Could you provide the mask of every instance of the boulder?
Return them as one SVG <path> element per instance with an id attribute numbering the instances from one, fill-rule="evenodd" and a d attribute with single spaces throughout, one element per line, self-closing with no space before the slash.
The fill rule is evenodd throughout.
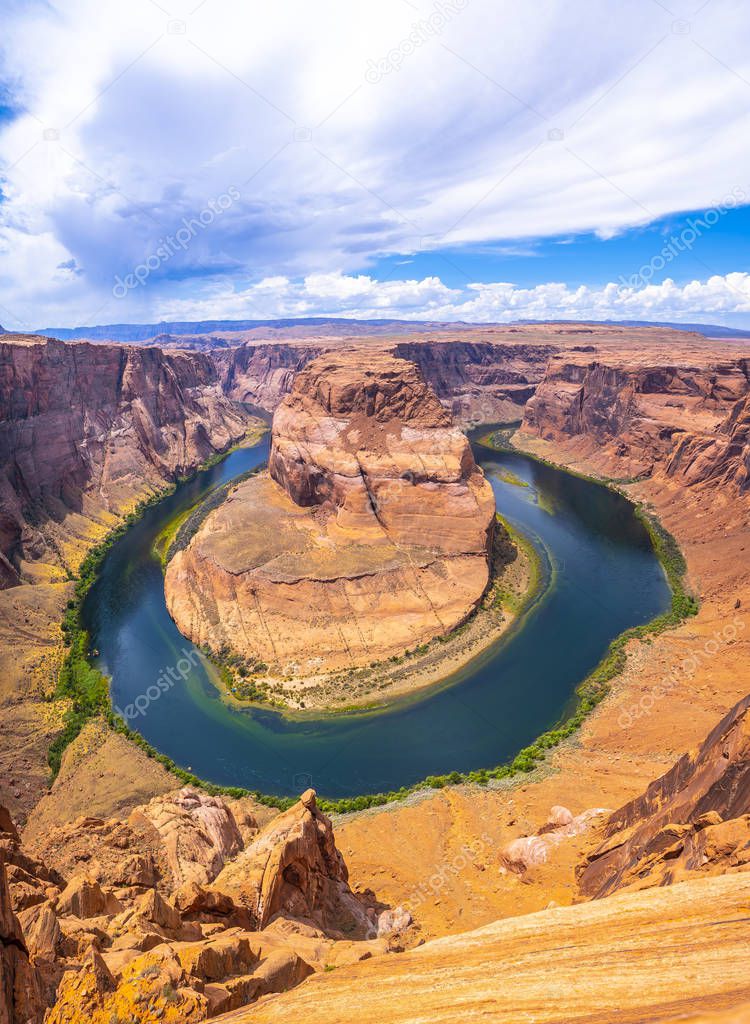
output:
<path id="1" fill-rule="evenodd" d="M 213 880 L 227 861 L 242 849 L 243 841 L 232 812 L 220 797 L 213 797 L 189 787 L 185 787 L 176 792 L 157 797 L 143 808 L 133 813 L 130 820 L 146 819 L 157 832 L 164 847 L 175 887 L 191 882 L 205 884 Z"/>
<path id="2" fill-rule="evenodd" d="M 56 900 L 56 909 L 59 916 L 71 916 L 82 919 L 99 917 L 105 915 L 114 915 L 122 911 L 123 907 L 114 895 L 110 892 L 105 892 L 96 880 L 84 875 L 79 875 L 73 877 Z"/>

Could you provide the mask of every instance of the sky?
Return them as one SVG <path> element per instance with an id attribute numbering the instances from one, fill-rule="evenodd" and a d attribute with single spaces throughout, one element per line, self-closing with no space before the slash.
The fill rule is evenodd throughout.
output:
<path id="1" fill-rule="evenodd" d="M 12 329 L 178 320 L 334 316 L 483 322 L 525 319 L 635 319 L 717 323 L 750 328 L 750 7 L 745 0 L 383 0 L 289 0 L 271 5 L 250 0 L 0 0 L 0 325 Z"/>

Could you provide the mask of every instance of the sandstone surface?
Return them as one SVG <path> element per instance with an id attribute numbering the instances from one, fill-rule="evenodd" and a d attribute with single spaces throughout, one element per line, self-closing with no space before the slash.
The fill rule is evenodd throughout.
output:
<path id="1" fill-rule="evenodd" d="M 295 388 L 275 412 L 268 476 L 255 477 L 236 488 L 221 507 L 210 513 L 190 543 L 171 560 L 165 577 L 168 608 L 183 633 L 216 651 L 226 645 L 251 660 L 306 674 L 379 661 L 448 632 L 468 617 L 487 589 L 494 518 L 494 494 L 474 461 L 468 442 L 412 364 L 389 355 L 354 352 L 316 359 L 297 376 Z"/>
<path id="2" fill-rule="evenodd" d="M 229 1024 L 273 1024 L 298 1019 L 311 1024 L 343 1024 L 348 1021 L 400 1024 L 453 1024 L 457 1021 L 515 1024 L 526 1020 L 541 1024 L 664 1024 L 727 1011 L 727 1020 L 741 1024 L 750 996 L 746 970 L 747 902 L 750 897 L 750 877 L 725 877 L 684 883 L 647 893 L 619 894 L 603 901 L 549 910 L 492 924 L 480 930 L 436 940 L 396 957 L 380 958 L 310 979 L 294 991 L 264 1000 L 250 1012 L 242 1010 L 223 1018 Z"/>

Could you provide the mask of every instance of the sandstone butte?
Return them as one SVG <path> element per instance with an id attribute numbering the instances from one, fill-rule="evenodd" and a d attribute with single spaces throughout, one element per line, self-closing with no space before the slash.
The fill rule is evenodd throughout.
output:
<path id="1" fill-rule="evenodd" d="M 94 390 L 117 397 L 118 346 L 77 346 L 5 337 L 0 352 L 3 379 L 5 448 L 2 550 L 11 566 L 0 599 L 3 651 L 0 794 L 24 827 L 21 836 L 1 811 L 0 1022 L 37 1024 L 49 1006 L 60 1021 L 189 1020 L 236 1006 L 227 1019 L 424 1020 L 530 1020 L 583 1024 L 662 1022 L 743 1024 L 750 1019 L 750 987 L 747 982 L 748 724 L 747 696 L 750 514 L 747 345 L 667 330 L 577 325 L 532 325 L 446 331 L 420 338 L 358 338 L 357 345 L 413 358 L 440 399 L 463 423 L 525 418 L 515 444 L 575 469 L 611 478 L 654 511 L 680 541 L 701 606 L 698 616 L 646 643 L 630 642 L 626 669 L 573 742 L 549 754 L 547 768 L 503 789 L 456 787 L 336 822 L 336 845 L 347 865 L 347 881 L 331 857 L 326 823 L 304 803 L 276 819 L 251 801 L 225 801 L 235 828 L 218 802 L 201 809 L 205 795 L 174 792 L 174 778 L 102 723 L 92 722 L 68 750 L 59 776 L 48 793 L 44 757 L 59 722 L 42 698 L 52 688 L 59 649 L 58 623 L 71 589 L 59 567 L 61 549 L 71 564 L 119 513 L 95 474 L 98 453 L 72 492 L 67 489 L 68 460 L 46 460 L 43 439 L 50 423 L 69 440 L 73 459 L 93 422 L 81 417 L 75 382 L 92 381 L 93 362 L 108 359 Z M 281 343 L 249 342 L 204 358 L 205 380 L 184 384 L 191 399 L 189 434 L 206 422 L 200 403 L 231 413 L 226 396 L 274 408 L 300 369 L 341 342 L 310 337 Z M 157 390 L 176 385 L 172 353 L 153 352 L 141 402 L 116 404 L 115 443 L 155 481 L 169 481 L 177 463 L 189 470 L 222 435 L 218 417 L 196 452 L 178 453 L 180 403 L 161 406 Z M 403 929 L 395 938 L 340 940 L 324 931 L 351 910 L 346 888 L 384 928 Z M 30 518 L 10 452 L 21 443 L 23 480 L 41 483 Z M 257 913 L 261 891 L 282 896 L 281 915 L 263 927 Z M 322 916 L 312 892 L 345 894 L 343 908 Z M 155 424 L 168 408 L 172 427 L 145 433 L 138 424 L 145 408 Z M 181 878 L 219 871 L 227 890 Z M 420 938 L 437 939 L 404 954 L 380 956 L 384 948 L 412 947 Z M 39 390 L 31 361 L 40 360 L 46 384 Z M 138 351 L 126 346 L 124 360 L 139 365 Z M 145 493 L 136 471 L 130 494 Z M 212 340 L 194 340 L 204 356 Z"/>
<path id="2" fill-rule="evenodd" d="M 486 591 L 495 514 L 494 493 L 474 460 L 470 445 L 413 363 L 381 352 L 366 354 L 356 350 L 316 358 L 297 375 L 294 386 L 275 411 L 268 472 L 238 485 L 220 507 L 209 514 L 189 544 L 169 562 L 165 584 L 168 607 L 182 633 L 214 650 L 228 646 L 247 658 L 304 675 L 378 662 L 449 632 L 468 618 Z"/>

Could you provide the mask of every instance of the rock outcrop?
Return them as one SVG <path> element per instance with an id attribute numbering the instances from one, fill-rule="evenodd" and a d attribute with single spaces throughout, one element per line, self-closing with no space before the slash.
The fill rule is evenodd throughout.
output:
<path id="1" fill-rule="evenodd" d="M 231 863 L 219 874 L 212 889 L 231 896 L 236 903 L 249 911 L 257 928 L 263 929 L 278 915 L 304 920 L 328 934 L 343 938 L 372 938 L 378 934 L 378 922 L 372 908 L 366 909 L 349 888 L 347 867 L 335 843 L 331 821 L 317 808 L 315 791 L 309 789 L 295 806 L 278 817 Z"/>
<path id="2" fill-rule="evenodd" d="M 192 883 L 204 884 L 213 880 L 228 860 L 237 855 L 244 844 L 234 817 L 224 801 L 186 787 L 175 793 L 156 798 L 140 811 L 134 812 L 130 821 L 137 821 L 141 815 L 151 824 L 158 834 L 166 853 L 173 881 L 176 886 Z"/>
<path id="3" fill-rule="evenodd" d="M 412 363 L 383 354 L 354 352 L 316 359 L 297 376 L 294 388 L 274 414 L 269 476 L 255 477 L 236 488 L 220 508 L 210 513 L 187 547 L 175 555 L 166 572 L 167 607 L 183 633 L 216 650 L 226 645 L 249 659 L 305 675 L 382 660 L 451 630 L 473 612 L 487 587 L 495 508 L 492 490 L 474 461 L 469 444 Z"/>
<path id="4" fill-rule="evenodd" d="M 556 806 L 551 809 L 549 819 L 539 830 L 537 834 L 518 837 L 505 846 L 501 854 L 504 867 L 519 875 L 524 875 L 531 869 L 546 864 L 560 844 L 571 838 L 579 836 L 592 827 L 592 823 L 608 812 L 600 808 L 590 809 L 576 816 L 564 807 Z"/>
<path id="5" fill-rule="evenodd" d="M 549 360 L 559 349 L 554 343 L 535 343 L 533 339 L 526 343 L 511 343 L 505 335 L 503 345 L 483 338 L 495 332 L 487 331 L 480 341 L 400 341 L 393 348 L 394 355 L 415 362 L 424 378 L 451 411 L 455 421 L 463 423 L 485 424 L 520 419 L 526 402 L 534 393 Z"/>
<path id="6" fill-rule="evenodd" d="M 35 1024 L 43 1018 L 44 1008 L 39 973 L 32 964 L 19 922 L 13 911 L 5 864 L 2 854 L 0 854 L 0 1024 Z"/>
<path id="7" fill-rule="evenodd" d="M 580 891 L 585 898 L 600 898 L 621 889 L 636 889 L 667 885 L 695 875 L 724 873 L 750 869 L 750 696 L 734 708 L 711 733 L 697 752 L 686 754 L 662 777 L 651 784 L 643 795 L 623 806 L 608 819 L 603 830 L 604 841 L 590 856 L 579 872 Z"/>
<path id="8" fill-rule="evenodd" d="M 708 485 L 736 489 L 743 493 L 750 489 L 750 395 L 734 402 L 725 418 L 713 434 L 696 434 L 688 432 L 678 438 L 666 468 L 667 476 L 680 478 L 689 486 L 704 483 Z M 743 361 L 744 371 L 750 378 L 750 361 Z"/>

